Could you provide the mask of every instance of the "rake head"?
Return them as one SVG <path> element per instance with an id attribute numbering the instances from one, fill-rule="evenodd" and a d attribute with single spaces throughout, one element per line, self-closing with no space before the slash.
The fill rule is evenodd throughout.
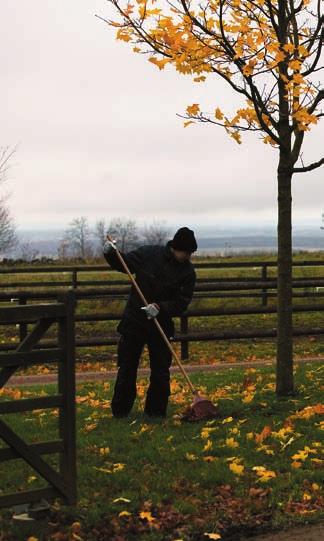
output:
<path id="1" fill-rule="evenodd" d="M 191 405 L 187 407 L 181 416 L 181 420 L 185 421 L 192 422 L 211 419 L 219 417 L 219 412 L 217 408 L 211 401 L 204 397 L 202 397 L 197 393 Z"/>

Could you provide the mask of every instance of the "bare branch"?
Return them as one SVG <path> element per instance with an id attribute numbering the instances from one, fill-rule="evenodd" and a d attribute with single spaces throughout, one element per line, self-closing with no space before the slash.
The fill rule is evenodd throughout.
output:
<path id="1" fill-rule="evenodd" d="M 298 168 L 293 168 L 292 171 L 294 173 L 300 173 L 307 172 L 311 171 L 320 167 L 324 164 L 324 158 L 323 158 L 317 162 L 313 162 L 313 163 L 307 166 L 302 167 Z"/>

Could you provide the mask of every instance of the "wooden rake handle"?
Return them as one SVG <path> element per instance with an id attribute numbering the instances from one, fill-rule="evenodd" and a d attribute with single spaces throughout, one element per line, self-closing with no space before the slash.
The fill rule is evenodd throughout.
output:
<path id="1" fill-rule="evenodd" d="M 176 361 L 176 362 L 188 384 L 193 394 L 197 396 L 198 392 L 194 387 L 179 358 L 166 335 L 157 319 L 153 318 L 155 324 L 168 348 Z M 125 271 L 129 277 L 137 292 L 145 306 L 148 306 L 148 303 L 146 299 L 136 281 L 129 269 L 121 254 L 116 245 L 115 244 L 115 249 L 118 257 Z M 107 239 L 114 244 L 113 240 L 109 234 L 107 234 Z"/>

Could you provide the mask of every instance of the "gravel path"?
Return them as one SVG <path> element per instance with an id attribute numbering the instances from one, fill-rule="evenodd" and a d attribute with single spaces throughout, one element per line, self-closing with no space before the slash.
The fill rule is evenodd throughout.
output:
<path id="1" fill-rule="evenodd" d="M 271 366 L 275 366 L 275 361 L 264 361 L 260 361 L 248 362 L 247 361 L 232 363 L 224 363 L 226 362 L 204 365 L 190 365 L 183 363 L 186 371 L 189 373 L 198 372 L 206 372 L 228 370 L 232 368 L 254 368 Z M 29 375 L 15 376 L 11 377 L 7 385 L 13 386 L 54 383 L 57 381 L 57 376 L 54 372 L 49 374 Z M 90 371 L 84 372 L 76 372 L 76 382 L 97 381 L 101 381 L 115 379 L 116 375 L 116 370 L 109 371 L 104 370 L 99 372 L 94 372 Z M 296 359 L 294 364 L 301 364 L 306 362 L 323 363 L 324 359 L 323 357 L 313 357 L 315 358 Z M 150 368 L 140 368 L 138 371 L 138 377 L 144 377 L 148 376 L 150 372 Z M 171 373 L 179 373 L 180 371 L 176 365 L 171 366 Z"/>
<path id="2" fill-rule="evenodd" d="M 298 527 L 276 533 L 271 533 L 258 536 L 251 538 L 245 538 L 240 541 L 324 541 L 324 522 L 318 523 L 320 524 L 310 526 Z"/>

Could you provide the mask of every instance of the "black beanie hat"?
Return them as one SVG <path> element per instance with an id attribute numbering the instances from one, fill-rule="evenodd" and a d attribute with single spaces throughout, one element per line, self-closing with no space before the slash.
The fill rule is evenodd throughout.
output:
<path id="1" fill-rule="evenodd" d="M 181 227 L 176 233 L 173 238 L 171 246 L 176 250 L 188 252 L 192 253 L 197 250 L 197 243 L 193 231 L 187 227 Z"/>

